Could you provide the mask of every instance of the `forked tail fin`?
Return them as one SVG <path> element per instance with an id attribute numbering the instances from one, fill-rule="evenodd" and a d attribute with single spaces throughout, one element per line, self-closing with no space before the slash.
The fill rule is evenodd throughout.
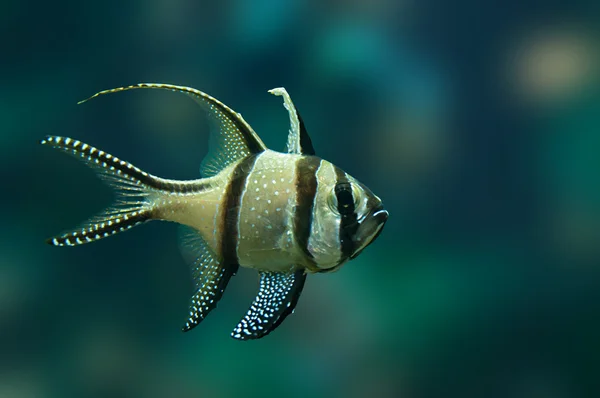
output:
<path id="1" fill-rule="evenodd" d="M 153 194 L 168 187 L 167 181 L 151 175 L 128 163 L 100 150 L 74 139 L 54 136 L 49 136 L 41 140 L 41 144 L 50 146 L 76 157 L 97 171 L 98 175 L 115 190 L 117 197 L 116 203 L 111 207 L 85 223 L 79 228 L 47 240 L 49 244 L 57 246 L 72 246 L 91 242 L 124 231 L 153 218 Z"/>

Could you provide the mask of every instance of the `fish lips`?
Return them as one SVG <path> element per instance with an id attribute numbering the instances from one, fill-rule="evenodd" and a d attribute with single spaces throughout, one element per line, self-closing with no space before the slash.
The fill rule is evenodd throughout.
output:
<path id="1" fill-rule="evenodd" d="M 355 258 L 380 235 L 389 216 L 389 214 L 383 207 L 379 207 L 367 215 L 360 224 L 357 230 L 356 235 L 357 238 L 354 243 L 359 248 L 350 256 L 350 260 Z"/>

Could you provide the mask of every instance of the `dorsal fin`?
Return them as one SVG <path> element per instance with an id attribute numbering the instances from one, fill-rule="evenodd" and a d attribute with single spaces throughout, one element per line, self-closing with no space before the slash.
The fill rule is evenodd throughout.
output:
<path id="1" fill-rule="evenodd" d="M 260 153 L 266 149 L 265 145 L 252 128 L 240 115 L 218 100 L 203 92 L 189 87 L 154 83 L 141 83 L 139 84 L 106 90 L 97 93 L 85 100 L 78 102 L 82 103 L 101 95 L 135 89 L 161 89 L 180 92 L 188 95 L 210 112 L 212 127 L 210 137 L 210 149 L 201 166 L 201 172 L 204 177 L 211 177 L 232 163 L 252 154 Z"/>
<path id="2" fill-rule="evenodd" d="M 282 87 L 269 90 L 269 93 L 278 96 L 282 96 L 284 100 L 284 107 L 288 110 L 290 121 L 290 128 L 287 145 L 287 152 L 291 153 L 309 155 L 315 155 L 315 151 L 313 147 L 312 142 L 303 122 L 287 91 Z"/>

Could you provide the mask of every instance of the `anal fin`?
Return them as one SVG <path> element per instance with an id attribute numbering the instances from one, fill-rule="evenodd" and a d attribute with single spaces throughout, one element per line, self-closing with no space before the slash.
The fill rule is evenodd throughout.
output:
<path id="1" fill-rule="evenodd" d="M 267 335 L 277 328 L 288 315 L 292 313 L 297 303 L 305 282 L 306 276 L 304 270 L 296 270 L 298 271 L 288 273 L 259 271 L 260 279 L 260 288 L 258 294 L 244 318 L 238 324 L 231 334 L 234 339 L 244 340 L 258 339 Z"/>
<path id="2" fill-rule="evenodd" d="M 189 262 L 192 270 L 192 275 L 195 285 L 195 292 L 190 301 L 189 317 L 182 330 L 186 332 L 192 329 L 200 323 L 217 305 L 230 279 L 238 271 L 238 266 L 225 266 L 218 261 L 217 257 L 197 231 L 188 227 L 181 226 L 181 249 L 185 259 Z"/>

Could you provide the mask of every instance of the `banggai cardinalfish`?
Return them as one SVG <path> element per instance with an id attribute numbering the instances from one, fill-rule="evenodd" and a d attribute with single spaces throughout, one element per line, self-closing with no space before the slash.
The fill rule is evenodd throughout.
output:
<path id="1" fill-rule="evenodd" d="M 76 229 L 48 240 L 54 246 L 72 246 L 96 241 L 151 220 L 161 220 L 180 223 L 186 230 L 182 238 L 182 249 L 190 261 L 196 290 L 191 300 L 189 318 L 182 330 L 187 331 L 199 324 L 218 303 L 231 277 L 236 274 L 239 266 L 255 269 L 259 275 L 259 292 L 247 313 L 231 333 L 232 338 L 241 340 L 258 339 L 272 332 L 294 310 L 308 274 L 336 271 L 347 261 L 354 258 L 379 235 L 388 217 L 381 200 L 364 185 L 333 164 L 316 156 L 313 146 L 302 120 L 284 87 L 270 90 L 272 94 L 283 97 L 291 125 L 287 142 L 287 154 L 269 150 L 247 122 L 237 113 L 218 100 L 200 91 L 187 87 L 164 84 L 140 84 L 99 92 L 89 99 L 105 94 L 135 89 L 164 89 L 187 94 L 209 112 L 211 121 L 210 150 L 201 167 L 202 179 L 179 181 L 160 178 L 145 172 L 131 164 L 85 143 L 67 137 L 47 136 L 41 143 L 73 155 L 95 170 L 116 191 L 117 201 L 113 206 Z"/>

